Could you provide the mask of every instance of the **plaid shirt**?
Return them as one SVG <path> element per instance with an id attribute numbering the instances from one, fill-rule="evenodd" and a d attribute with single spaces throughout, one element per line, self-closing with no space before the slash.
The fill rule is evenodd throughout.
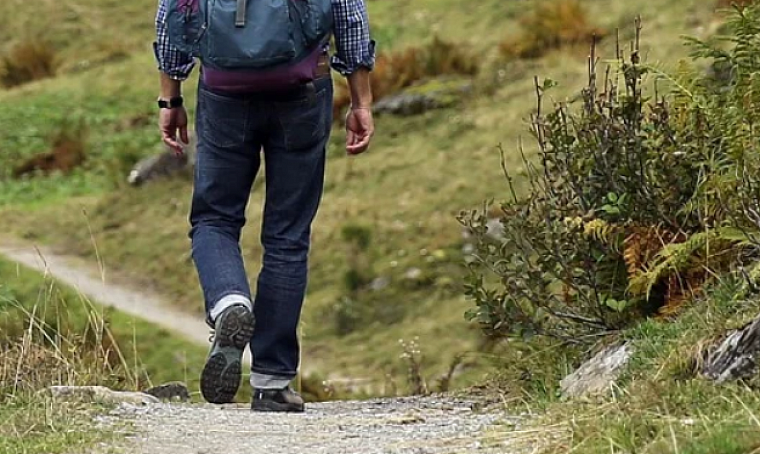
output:
<path id="1" fill-rule="evenodd" d="M 367 11 L 364 0 L 332 0 L 334 23 L 334 34 L 336 46 L 336 52 L 331 59 L 331 65 L 335 70 L 344 75 L 349 75 L 361 67 L 373 69 L 375 60 L 375 42 L 370 39 L 370 32 Z M 159 4 L 156 19 L 156 26 L 157 38 L 153 46 L 159 70 L 177 80 L 184 80 L 188 78 L 195 64 L 194 59 L 189 55 L 183 53 L 170 45 L 166 28 L 167 0 L 159 0 Z"/>

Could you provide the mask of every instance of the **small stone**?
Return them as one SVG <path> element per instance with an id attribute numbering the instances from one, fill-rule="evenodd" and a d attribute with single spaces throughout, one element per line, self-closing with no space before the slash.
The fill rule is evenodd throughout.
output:
<path id="1" fill-rule="evenodd" d="M 505 239 L 504 234 L 504 227 L 500 219 L 496 218 L 491 218 L 486 224 L 487 231 L 485 235 L 497 241 L 502 241 Z"/>
<path id="2" fill-rule="evenodd" d="M 411 280 L 415 280 L 419 279 L 422 275 L 422 270 L 418 268 L 411 268 L 407 270 L 405 274 L 405 278 Z"/>
<path id="3" fill-rule="evenodd" d="M 379 277 L 375 279 L 370 283 L 370 288 L 374 291 L 381 291 L 388 287 L 389 283 L 390 285 L 390 280 L 386 277 Z"/>
<path id="4" fill-rule="evenodd" d="M 189 390 L 185 384 L 180 382 L 171 382 L 164 384 L 146 390 L 145 393 L 162 400 L 166 400 L 170 401 L 177 400 L 184 402 L 190 401 L 190 395 Z"/>

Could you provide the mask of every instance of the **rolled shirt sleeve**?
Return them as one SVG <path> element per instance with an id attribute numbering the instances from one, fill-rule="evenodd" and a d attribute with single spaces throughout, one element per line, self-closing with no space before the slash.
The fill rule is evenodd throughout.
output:
<path id="1" fill-rule="evenodd" d="M 334 32 L 336 51 L 331 60 L 332 67 L 343 75 L 348 75 L 362 67 L 373 70 L 375 62 L 375 43 L 371 38 L 367 10 L 364 0 L 333 0 Z"/>
<path id="2" fill-rule="evenodd" d="M 156 32 L 156 40 L 153 44 L 154 53 L 160 71 L 166 74 L 173 79 L 183 81 L 189 77 L 195 65 L 195 61 L 190 55 L 183 53 L 170 44 L 166 25 L 167 7 L 167 0 L 159 0 L 158 8 L 155 20 Z"/>

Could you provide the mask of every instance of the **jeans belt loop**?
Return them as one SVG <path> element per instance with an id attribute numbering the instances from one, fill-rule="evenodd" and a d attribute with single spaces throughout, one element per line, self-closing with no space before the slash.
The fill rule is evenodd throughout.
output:
<path id="1" fill-rule="evenodd" d="M 317 66 L 315 72 L 315 78 L 321 78 L 329 75 L 330 71 L 328 55 L 325 53 L 319 56 L 317 62 Z"/>
<path id="2" fill-rule="evenodd" d="M 306 83 L 306 87 L 307 93 L 306 93 L 308 101 L 310 105 L 315 104 L 317 99 L 316 92 L 316 87 L 313 81 Z"/>

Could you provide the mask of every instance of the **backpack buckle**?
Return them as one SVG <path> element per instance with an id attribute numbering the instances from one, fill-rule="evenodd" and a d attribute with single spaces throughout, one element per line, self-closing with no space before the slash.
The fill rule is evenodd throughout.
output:
<path id="1" fill-rule="evenodd" d="M 247 0 L 237 0 L 237 8 L 236 13 L 235 26 L 239 28 L 244 27 L 246 23 L 246 16 Z"/>

